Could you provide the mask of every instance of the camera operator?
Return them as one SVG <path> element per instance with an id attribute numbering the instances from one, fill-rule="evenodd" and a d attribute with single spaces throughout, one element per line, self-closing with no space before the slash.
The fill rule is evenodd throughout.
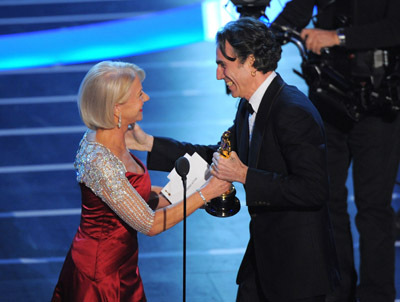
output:
<path id="1" fill-rule="evenodd" d="M 328 144 L 328 168 L 330 175 L 330 197 L 329 206 L 334 228 L 342 278 L 341 285 L 328 297 L 327 301 L 393 302 L 395 298 L 394 267 L 395 258 L 394 235 L 394 212 L 391 206 L 391 202 L 400 156 L 399 78 L 400 34 L 400 0 L 292 0 L 287 3 L 284 9 L 272 25 L 287 26 L 299 31 L 307 49 L 311 52 L 310 57 L 317 75 L 308 74 L 309 68 L 303 63 L 303 74 L 309 87 L 309 96 L 319 110 L 325 122 Z M 359 234 L 360 266 L 358 287 L 353 254 L 353 244 L 347 205 L 348 194 L 346 183 L 349 168 L 352 163 L 355 203 L 357 208 L 356 223 Z M 305 28 L 312 17 L 314 5 L 317 5 L 318 12 L 314 21 L 314 28 Z M 328 67 L 328 76 L 322 71 Z"/>

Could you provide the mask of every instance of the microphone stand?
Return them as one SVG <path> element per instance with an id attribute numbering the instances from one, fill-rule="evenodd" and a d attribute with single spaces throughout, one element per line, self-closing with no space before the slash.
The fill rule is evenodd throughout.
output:
<path id="1" fill-rule="evenodd" d="M 186 202 L 186 192 L 187 188 L 186 179 L 186 175 L 182 177 L 183 187 L 183 219 L 183 301 L 185 302 L 186 298 Z"/>
<path id="2" fill-rule="evenodd" d="M 175 168 L 177 173 L 181 176 L 183 184 L 183 302 L 187 301 L 186 300 L 186 195 L 187 185 L 186 183 L 187 177 L 186 177 L 189 171 L 190 167 L 190 165 L 188 159 L 184 157 L 180 157 L 175 163 Z"/>

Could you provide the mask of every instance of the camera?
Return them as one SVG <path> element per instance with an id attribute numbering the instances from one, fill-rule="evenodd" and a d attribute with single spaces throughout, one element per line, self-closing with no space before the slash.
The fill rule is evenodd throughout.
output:
<path id="1" fill-rule="evenodd" d="M 231 1 L 236 7 L 237 12 L 240 14 L 240 17 L 253 17 L 258 19 L 262 16 L 265 16 L 265 11 L 267 6 L 269 6 L 271 0 L 231 0 Z"/>

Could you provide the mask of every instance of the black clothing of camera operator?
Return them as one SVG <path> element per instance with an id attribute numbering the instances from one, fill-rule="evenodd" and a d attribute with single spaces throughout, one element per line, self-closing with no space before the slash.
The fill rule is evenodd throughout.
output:
<path id="1" fill-rule="evenodd" d="M 309 95 L 324 119 L 328 143 L 328 168 L 330 175 L 330 187 L 331 197 L 329 203 L 334 228 L 342 279 L 341 285 L 331 296 L 328 301 L 354 301 L 356 295 L 362 301 L 394 302 L 395 296 L 394 269 L 395 250 L 394 241 L 393 210 L 391 206 L 392 193 L 399 163 L 400 151 L 399 83 L 400 29 L 400 0 L 293 0 L 288 2 L 273 24 L 284 25 L 300 31 L 310 55 L 310 62 L 322 62 L 322 68 L 327 68 L 327 73 L 314 80 L 304 67 L 303 72 L 309 88 Z M 357 277 L 354 265 L 352 239 L 349 216 L 347 212 L 347 194 L 346 181 L 350 164 L 352 164 L 355 203 L 357 207 L 356 224 L 360 237 L 360 265 L 359 284 L 356 291 Z M 303 29 L 308 25 L 313 13 L 313 5 L 317 5 L 318 11 L 314 28 Z"/>

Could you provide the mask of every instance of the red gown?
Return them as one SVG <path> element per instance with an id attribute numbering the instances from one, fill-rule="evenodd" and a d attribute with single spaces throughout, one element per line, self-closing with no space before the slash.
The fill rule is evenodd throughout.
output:
<path id="1" fill-rule="evenodd" d="M 146 301 L 143 286 L 138 267 L 138 249 L 137 232 L 120 219 L 109 207 L 86 186 L 80 182 L 82 197 L 82 211 L 80 225 L 67 255 L 57 284 L 52 297 L 52 302 L 65 301 L 77 302 L 82 301 L 121 301 L 138 302 Z M 141 174 L 129 172 L 125 174 L 131 184 L 143 198 L 147 202 L 149 198 L 151 189 L 150 177 L 146 168 L 136 157 L 135 159 L 143 168 L 145 172 Z"/>

